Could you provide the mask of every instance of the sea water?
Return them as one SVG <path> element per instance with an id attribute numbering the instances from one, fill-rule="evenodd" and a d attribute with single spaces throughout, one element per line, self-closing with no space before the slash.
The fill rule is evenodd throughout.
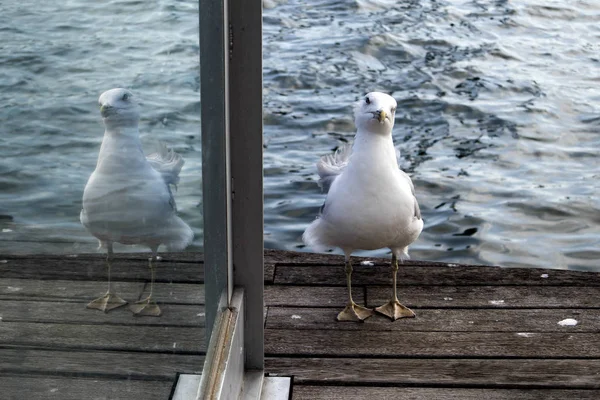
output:
<path id="1" fill-rule="evenodd" d="M 410 251 L 412 258 L 455 262 L 600 270 L 600 203 L 598 199 L 600 168 L 600 3 L 591 1 L 467 1 L 263 0 L 265 247 L 309 251 L 300 241 L 303 230 L 317 214 L 326 195 L 318 189 L 315 161 L 353 137 L 352 103 L 374 89 L 392 94 L 398 102 L 394 139 L 402 168 L 412 176 L 425 223 L 424 231 Z M 131 88 L 141 105 L 140 138 L 149 153 L 160 140 L 187 159 L 175 195 L 180 214 L 196 231 L 196 240 L 189 250 L 202 250 L 202 218 L 198 22 L 198 2 L 173 0 L 92 2 L 80 0 L 47 3 L 30 0 L 5 0 L 0 7 L 0 253 L 75 253 L 96 251 L 97 242 L 79 223 L 83 188 L 95 164 L 103 132 L 97 101 L 101 92 L 114 87 Z M 386 249 L 361 254 L 385 255 Z M 122 246 L 117 251 L 146 250 Z"/>

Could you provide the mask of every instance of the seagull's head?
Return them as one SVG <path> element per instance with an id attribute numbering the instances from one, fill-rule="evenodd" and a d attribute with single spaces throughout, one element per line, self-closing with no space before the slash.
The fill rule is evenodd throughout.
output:
<path id="1" fill-rule="evenodd" d="M 100 108 L 100 112 L 106 125 L 109 126 L 137 126 L 139 119 L 139 107 L 132 94 L 129 90 L 121 88 L 115 88 L 102 93 L 98 100 Z"/>
<path id="2" fill-rule="evenodd" d="M 395 113 L 397 106 L 397 102 L 389 95 L 379 92 L 371 92 L 366 95 L 357 102 L 354 109 L 355 115 L 355 122 L 356 126 L 359 131 L 363 130 L 374 133 L 383 134 L 391 134 L 395 118 Z"/>

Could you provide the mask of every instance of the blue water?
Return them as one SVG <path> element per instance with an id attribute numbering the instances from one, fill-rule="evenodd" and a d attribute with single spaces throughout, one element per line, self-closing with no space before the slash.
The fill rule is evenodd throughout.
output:
<path id="1" fill-rule="evenodd" d="M 600 204 L 598 197 L 600 170 L 600 2 L 526 0 L 504 1 L 334 1 L 264 0 L 264 98 L 265 246 L 306 251 L 299 239 L 304 229 L 316 215 L 324 197 L 316 183 L 315 160 L 353 137 L 352 103 L 369 90 L 390 92 L 399 103 L 393 138 L 402 155 L 402 167 L 413 177 L 425 222 L 425 230 L 411 249 L 412 258 L 474 263 L 600 270 Z M 187 159 L 176 196 L 181 216 L 193 226 L 197 236 L 191 250 L 201 250 L 202 237 L 198 21 L 197 1 L 119 1 L 92 3 L 82 0 L 47 3 L 8 0 L 0 3 L 0 185 L 0 253 L 71 253 L 95 251 L 96 242 L 79 224 L 82 190 L 95 164 L 103 130 L 96 102 L 100 92 L 118 86 L 130 88 L 142 102 L 141 138 L 149 152 L 160 139 Z M 387 254 L 385 250 L 365 254 Z"/>

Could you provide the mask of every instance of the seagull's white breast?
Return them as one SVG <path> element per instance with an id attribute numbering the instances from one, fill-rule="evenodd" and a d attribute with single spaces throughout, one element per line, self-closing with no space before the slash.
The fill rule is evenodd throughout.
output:
<path id="1" fill-rule="evenodd" d="M 90 177 L 84 191 L 83 200 L 82 223 L 92 234 L 100 239 L 128 244 L 139 243 L 146 243 L 162 229 L 174 215 L 174 210 L 170 203 L 171 195 L 160 174 L 151 167 L 136 143 L 130 143 L 125 139 L 105 136 L 97 167 Z"/>
<path id="2" fill-rule="evenodd" d="M 342 248 L 370 250 L 388 247 L 402 249 L 417 239 L 422 227 L 422 221 L 415 217 L 415 201 L 410 184 L 398 167 L 391 137 L 375 136 L 363 137 L 359 134 L 351 157 L 346 168 L 334 181 L 327 196 L 325 208 L 322 217 L 314 222 L 320 228 L 311 230 L 318 236 L 317 241 Z"/>

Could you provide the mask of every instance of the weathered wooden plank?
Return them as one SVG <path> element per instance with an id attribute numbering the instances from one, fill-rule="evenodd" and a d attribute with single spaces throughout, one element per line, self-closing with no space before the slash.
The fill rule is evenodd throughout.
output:
<path id="1" fill-rule="evenodd" d="M 0 279 L 0 300 L 29 300 L 52 301 L 86 301 L 98 296 L 106 291 L 107 283 L 103 281 L 85 281 L 51 280 L 19 279 L 12 278 L 10 279 Z M 192 304 L 203 305 L 205 293 L 204 284 L 189 283 L 154 283 L 154 295 L 161 304 Z M 125 282 L 113 280 L 113 290 L 126 300 L 137 300 L 147 296 L 149 289 L 149 284 L 145 282 Z"/>
<path id="2" fill-rule="evenodd" d="M 529 390 L 515 389 L 511 390 L 483 389 L 432 388 L 406 388 L 384 387 L 350 387 L 328 386 L 306 386 L 296 385 L 293 390 L 293 400 L 413 400 L 479 400 L 483 399 L 490 400 L 558 400 L 573 399 L 590 400 L 600 398 L 600 392 L 596 390 Z"/>
<path id="3" fill-rule="evenodd" d="M 274 279 L 275 269 L 275 265 L 272 263 L 265 263 L 264 266 L 264 283 L 268 284 L 272 284 Z"/>
<path id="4" fill-rule="evenodd" d="M 87 281 L 53 280 L 21 279 L 14 278 L 0 278 L 0 299 L 13 300 L 40 300 L 53 301 L 76 300 L 84 300 L 96 297 L 106 291 L 107 285 L 107 281 Z M 113 289 L 122 297 L 128 299 L 135 299 L 139 298 L 145 286 L 145 282 L 125 282 L 113 280 Z"/>
<path id="5" fill-rule="evenodd" d="M 24 255 L 12 254 L 4 254 L 0 255 L 0 259 L 13 260 L 42 260 L 40 261 L 51 260 L 55 261 L 58 260 L 74 259 L 85 260 L 99 260 L 104 261 L 107 254 L 100 251 L 96 253 L 66 254 L 28 254 Z M 203 263 L 204 259 L 203 253 L 199 252 L 159 252 L 160 260 L 167 261 L 197 263 Z M 114 260 L 124 260 L 143 261 L 147 263 L 149 256 L 149 252 L 141 251 L 139 252 L 118 252 L 114 253 Z"/>
<path id="6" fill-rule="evenodd" d="M 204 326 L 205 320 L 205 311 L 204 306 L 194 305 L 161 304 L 162 315 L 157 318 L 143 318 L 135 316 L 126 306 L 118 308 L 106 313 L 86 308 L 87 302 L 59 302 L 29 301 L 0 300 L 0 317 L 3 322 L 67 323 L 76 324 L 131 325 L 183 326 L 198 327 Z"/>
<path id="7" fill-rule="evenodd" d="M 450 285 L 454 286 L 477 285 L 487 285 L 491 286 L 502 285 L 563 286 L 600 286 L 600 274 L 592 272 L 568 271 L 563 270 L 558 273 L 554 270 L 489 267 L 456 265 L 452 267 L 432 265 L 428 266 L 417 265 L 411 261 L 401 266 L 398 272 L 398 286 L 400 291 L 405 285 Z M 276 265 L 274 284 L 315 285 L 346 285 L 346 278 L 343 265 Z M 354 284 L 385 285 L 391 285 L 391 272 L 389 266 L 364 266 L 356 263 L 352 277 Z M 550 278 L 542 278 L 543 274 L 548 274 Z"/>
<path id="8" fill-rule="evenodd" d="M 330 358 L 280 358 L 266 357 L 266 372 L 281 375 L 293 375 L 295 384 L 318 384 L 331 385 L 350 384 L 354 385 L 435 386 L 506 388 L 522 388 L 526 387 L 572 389 L 600 389 L 600 360 L 555 360 L 521 359 L 506 360 L 490 359 L 388 359 L 352 358 L 348 359 Z"/>
<path id="9" fill-rule="evenodd" d="M 79 400 L 83 399 L 96 400 L 164 400 L 169 398 L 173 383 L 162 381 L 141 381 L 122 379 L 112 379 L 57 377 L 11 376 L 0 376 L 0 386 L 2 390 L 2 398 L 8 400 L 53 400 Z"/>
<path id="10" fill-rule="evenodd" d="M 266 344 L 267 360 L 268 373 L 295 376 L 294 398 L 326 399 L 391 398 L 438 399 L 597 398 L 600 378 L 600 306 L 596 301 L 600 294 L 600 274 L 566 271 L 531 269 L 522 270 L 410 261 L 399 269 L 399 298 L 416 309 L 418 318 L 393 322 L 377 315 L 362 324 L 338 323 L 334 318 L 347 301 L 342 256 L 265 250 L 265 298 L 268 308 Z M 0 257 L 0 302 L 0 391 L 22 398 L 23 390 L 13 385 L 5 392 L 4 378 L 17 376 L 35 380 L 38 375 L 77 375 L 77 382 L 93 375 L 107 385 L 114 381 L 160 380 L 167 385 L 175 372 L 199 373 L 205 347 L 203 329 L 199 327 L 204 299 L 200 254 L 194 253 L 163 254 L 154 293 L 163 310 L 162 318 L 133 318 L 125 307 L 106 314 L 84 309 L 85 303 L 105 291 L 106 275 L 103 255 Z M 375 306 L 387 300 L 390 292 L 389 259 L 369 258 L 376 266 L 363 266 L 356 257 L 353 277 L 355 301 Z M 118 292 L 129 301 L 143 296 L 150 287 L 146 253 L 117 254 L 112 277 Z M 579 321 L 576 327 L 562 327 L 556 322 L 571 317 Z M 126 399 L 151 398 L 147 394 L 127 393 Z M 522 388 L 544 389 L 529 392 Z M 41 393 L 37 398 L 52 398 Z M 556 389 L 591 389 L 574 391 Z"/>
<path id="11" fill-rule="evenodd" d="M 600 308 L 600 286 L 594 286 L 585 287 L 580 286 L 404 286 L 399 288 L 398 295 L 402 303 L 412 307 L 461 308 L 467 307 L 475 308 Z M 391 286 L 368 286 L 366 289 L 369 306 L 377 306 L 387 301 L 391 292 Z"/>
<path id="12" fill-rule="evenodd" d="M 86 255 L 74 257 L 62 256 L 58 257 L 26 256 L 0 256 L 4 262 L 0 263 L 0 273 L 3 278 L 37 279 L 96 280 L 107 280 L 105 258 Z M 204 279 L 204 267 L 201 262 L 181 261 L 176 258 L 168 258 L 164 257 L 157 264 L 156 282 L 168 282 L 203 283 Z M 128 254 L 117 258 L 112 265 L 111 276 L 114 281 L 149 281 L 150 275 L 147 258 L 133 257 Z M 265 264 L 265 281 L 269 283 L 273 281 L 275 267 L 274 264 Z"/>
<path id="13" fill-rule="evenodd" d="M 284 265 L 311 265 L 315 266 L 324 265 L 344 265 L 345 259 L 343 255 L 299 252 L 284 250 L 275 250 L 265 249 L 265 263 L 273 263 L 277 266 Z M 390 266 L 391 252 L 389 257 L 385 258 L 381 257 L 360 257 L 352 256 L 353 265 L 357 265 L 362 261 L 369 261 L 376 265 L 383 266 Z M 404 261 L 405 265 L 434 266 L 447 266 L 451 265 L 455 266 L 458 264 L 429 261 L 411 260 Z M 464 266 L 469 264 L 460 264 Z"/>
<path id="14" fill-rule="evenodd" d="M 600 296 L 600 287 L 562 286 L 402 286 L 397 293 L 403 304 L 417 308 L 575 308 L 600 308 L 597 300 Z M 270 285 L 265 287 L 265 303 L 270 306 L 324 307 L 345 305 L 347 301 L 347 289 L 343 286 L 312 286 Z M 353 283 L 353 298 L 360 304 L 364 304 L 363 289 L 367 292 L 368 307 L 374 307 L 380 305 L 389 300 L 391 292 L 391 286 L 367 286 L 363 284 Z"/>
<path id="15" fill-rule="evenodd" d="M 265 334 L 265 354 L 272 356 L 277 355 L 368 357 L 453 357 L 457 358 L 472 357 L 510 357 L 533 358 L 543 357 L 556 358 L 600 358 L 600 335 L 588 333 L 535 333 L 528 335 L 504 332 L 422 332 L 370 331 L 361 335 L 355 331 L 303 330 L 300 336 L 297 330 L 277 329 L 266 329 Z"/>
<path id="16" fill-rule="evenodd" d="M 334 286 L 299 286 L 277 285 L 265 286 L 265 304 L 269 306 L 305 306 L 320 307 L 345 306 L 348 300 L 348 292 L 346 287 Z M 353 287 L 352 294 L 354 301 L 360 304 L 364 304 L 364 288 L 358 285 Z"/>
<path id="17" fill-rule="evenodd" d="M 164 304 L 179 304 L 204 305 L 205 299 L 205 288 L 204 284 L 200 284 L 194 283 L 190 284 L 186 283 L 159 283 L 154 285 L 154 296 L 159 303 Z M 147 283 L 142 293 L 140 294 L 139 299 L 145 298 L 149 294 L 150 284 Z"/>
<path id="18" fill-rule="evenodd" d="M 26 258 L 6 259 L 6 263 L 0 263 L 0 275 L 4 278 L 13 278 L 45 280 L 49 279 L 78 280 L 94 280 L 105 281 L 107 277 L 107 268 L 103 258 L 88 258 L 78 257 L 74 258 L 52 259 Z M 203 283 L 204 269 L 202 264 L 196 263 L 162 260 L 156 266 L 156 282 L 172 282 Z M 150 281 L 150 273 L 147 260 L 129 260 L 117 260 L 112 263 L 111 278 L 116 281 Z"/>
<path id="19" fill-rule="evenodd" d="M 600 331 L 600 309 L 519 309 L 515 310 L 503 309 L 424 309 L 416 310 L 417 318 L 405 319 L 392 322 L 389 318 L 376 314 L 361 323 L 341 323 L 336 321 L 336 317 L 341 308 L 269 307 L 268 316 L 266 323 L 266 329 L 300 329 L 369 331 L 397 331 L 406 332 L 411 331 L 448 332 L 517 332 L 525 334 L 535 332 L 591 332 L 595 333 Z M 562 326 L 557 323 L 567 318 L 577 319 L 578 324 L 574 326 Z"/>
<path id="20" fill-rule="evenodd" d="M 174 381 L 177 373 L 186 373 L 197 374 L 201 373 L 204 361 L 204 355 L 167 354 L 161 353 L 98 351 L 54 351 L 26 348 L 1 348 L 0 353 L 0 374 L 40 374 L 45 373 L 65 375 L 90 376 L 102 376 L 114 378 Z"/>
<path id="21" fill-rule="evenodd" d="M 84 325 L 14 322 L 4 322 L 0 322 L 0 345 L 27 346 L 46 348 L 61 348 L 99 350 L 146 351 L 180 353 L 195 353 L 200 354 L 205 351 L 205 332 L 203 328 L 191 327 L 100 325 Z M 145 319 L 155 317 L 140 317 Z"/>

